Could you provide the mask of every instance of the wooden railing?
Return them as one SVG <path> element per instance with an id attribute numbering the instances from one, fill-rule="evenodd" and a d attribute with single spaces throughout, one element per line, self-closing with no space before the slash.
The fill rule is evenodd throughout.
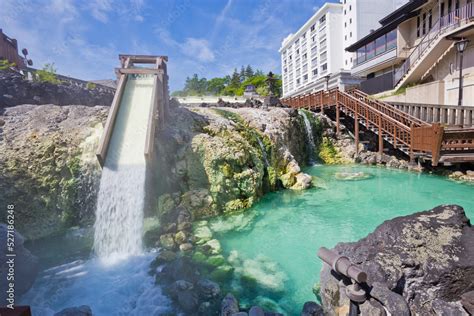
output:
<path id="1" fill-rule="evenodd" d="M 473 126 L 474 112 L 474 107 L 466 106 L 447 106 L 443 105 L 421 104 L 394 102 L 389 102 L 392 106 L 425 122 L 430 123 L 439 123 L 443 125 L 471 127 Z"/>
<path id="2" fill-rule="evenodd" d="M 474 162 L 474 129 L 449 129 L 439 124 L 430 124 L 400 110 L 387 103 L 376 100 L 357 90 L 346 92 L 341 91 L 336 88 L 328 91 L 320 91 L 308 94 L 282 99 L 282 102 L 294 108 L 323 111 L 327 108 L 336 107 L 336 128 L 339 133 L 340 111 L 354 119 L 354 133 L 357 151 L 359 140 L 359 122 L 368 129 L 375 132 L 378 136 L 378 145 L 379 153 L 383 152 L 384 141 L 389 142 L 395 148 L 409 155 L 412 162 L 415 156 L 431 159 L 432 165 L 437 166 L 440 161 L 445 163 L 458 162 Z"/>

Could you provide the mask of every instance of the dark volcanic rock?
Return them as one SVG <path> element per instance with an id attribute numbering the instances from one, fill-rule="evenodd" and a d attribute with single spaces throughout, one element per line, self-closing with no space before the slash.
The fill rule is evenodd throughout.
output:
<path id="1" fill-rule="evenodd" d="M 469 308 L 469 302 L 460 300 L 462 295 L 474 290 L 474 230 L 461 207 L 453 205 L 443 205 L 430 210 L 403 217 L 399 217 L 385 222 L 365 238 L 353 243 L 340 243 L 335 247 L 335 251 L 350 258 L 352 262 L 361 266 L 368 274 L 368 284 L 372 299 L 361 306 L 361 310 L 381 309 L 374 305 L 370 308 L 364 305 L 370 304 L 374 299 L 383 304 L 392 315 L 454 315 L 468 315 L 465 308 Z M 332 316 L 342 310 L 348 310 L 348 300 L 344 292 L 339 290 L 337 276 L 331 274 L 329 266 L 324 265 L 321 274 L 321 295 L 325 311 Z"/>

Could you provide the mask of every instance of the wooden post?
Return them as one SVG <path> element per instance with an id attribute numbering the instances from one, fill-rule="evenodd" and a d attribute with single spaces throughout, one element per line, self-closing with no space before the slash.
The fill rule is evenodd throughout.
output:
<path id="1" fill-rule="evenodd" d="M 340 132 L 340 118 L 338 96 L 338 92 L 336 91 L 335 101 L 336 103 L 336 133 L 339 134 Z"/>
<path id="2" fill-rule="evenodd" d="M 409 157 L 410 161 L 409 159 L 410 164 L 414 164 L 414 150 L 413 146 L 414 142 L 414 131 L 413 133 L 414 128 L 414 124 L 412 123 L 410 127 L 410 142 Z"/>
<path id="3" fill-rule="evenodd" d="M 378 115 L 378 151 L 381 156 L 383 153 L 383 143 L 382 130 L 382 126 L 381 115 Z"/>
<path id="4" fill-rule="evenodd" d="M 358 102 L 355 102 L 355 118 L 354 116 L 355 122 L 355 132 L 354 130 L 355 136 L 356 156 L 357 158 L 359 154 L 359 130 L 358 113 Z"/>

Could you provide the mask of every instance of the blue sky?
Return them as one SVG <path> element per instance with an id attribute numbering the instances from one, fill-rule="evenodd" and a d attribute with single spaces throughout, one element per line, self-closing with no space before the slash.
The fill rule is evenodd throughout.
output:
<path id="1" fill-rule="evenodd" d="M 195 73 L 207 77 L 220 76 L 231 73 L 234 67 L 250 64 L 265 71 L 280 72 L 280 61 L 278 52 L 282 39 L 299 28 L 325 1 L 307 0 L 164 0 L 125 0 L 121 1 L 103 0 L 77 1 L 67 0 L 0 0 L 0 26 L 7 35 L 18 39 L 20 48 L 28 48 L 35 67 L 41 67 L 44 63 L 54 62 L 59 73 L 87 80 L 114 78 L 114 68 L 118 66 L 118 53 L 169 55 L 170 90 L 182 89 L 185 78 Z"/>

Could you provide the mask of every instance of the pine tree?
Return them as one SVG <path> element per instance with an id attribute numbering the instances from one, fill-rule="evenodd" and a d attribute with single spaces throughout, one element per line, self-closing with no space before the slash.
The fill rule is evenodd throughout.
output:
<path id="1" fill-rule="evenodd" d="M 246 79 L 245 74 L 245 70 L 244 66 L 241 66 L 240 75 L 240 82 L 242 82 Z"/>
<path id="2" fill-rule="evenodd" d="M 235 88 L 237 88 L 239 87 L 241 82 L 240 79 L 241 78 L 239 72 L 238 74 L 237 69 L 234 69 L 234 71 L 231 77 L 230 87 L 231 86 Z"/>
<path id="3" fill-rule="evenodd" d="M 254 76 L 254 72 L 251 66 L 249 65 L 248 65 L 245 70 L 245 75 L 246 79 L 252 78 Z"/>

